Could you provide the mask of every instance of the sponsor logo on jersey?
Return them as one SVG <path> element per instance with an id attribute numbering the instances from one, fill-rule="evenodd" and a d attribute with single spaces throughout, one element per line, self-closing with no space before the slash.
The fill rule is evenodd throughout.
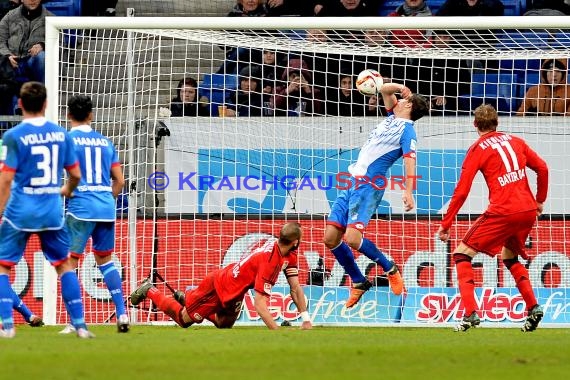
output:
<path id="1" fill-rule="evenodd" d="M 198 322 L 203 320 L 203 318 L 200 314 L 196 313 L 193 314 L 194 319 Z"/>
<path id="2" fill-rule="evenodd" d="M 268 294 L 271 294 L 272 285 L 269 283 L 264 283 L 264 292 Z"/>

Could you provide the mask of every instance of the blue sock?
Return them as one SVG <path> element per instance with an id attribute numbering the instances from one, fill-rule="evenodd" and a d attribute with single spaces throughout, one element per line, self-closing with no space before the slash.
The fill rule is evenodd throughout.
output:
<path id="1" fill-rule="evenodd" d="M 356 264 L 351 248 L 343 241 L 336 247 L 331 250 L 337 260 L 343 267 L 350 277 L 353 283 L 361 283 L 366 281 L 366 279 Z"/>
<path id="2" fill-rule="evenodd" d="M 0 274 L 0 318 L 2 322 L 2 329 L 7 330 L 14 328 L 13 315 L 13 304 L 14 306 L 12 295 L 14 292 L 9 281 L 9 278 L 7 274 Z"/>
<path id="3" fill-rule="evenodd" d="M 116 307 L 116 314 L 117 318 L 121 315 L 126 314 L 126 310 L 125 308 L 122 287 L 122 281 L 118 271 L 113 262 L 113 261 L 104 264 L 98 267 L 103 275 L 104 280 L 111 295 L 114 303 Z"/>
<path id="4" fill-rule="evenodd" d="M 13 304 L 13 308 L 21 314 L 24 318 L 26 322 L 30 322 L 30 319 L 32 315 L 32 313 L 30 310 L 19 297 L 11 287 L 10 288 L 12 294 Z"/>
<path id="5" fill-rule="evenodd" d="M 79 282 L 75 271 L 67 271 L 61 277 L 61 293 L 73 326 L 77 329 L 82 328 L 86 328 L 84 317 L 84 312 Z"/>
<path id="6" fill-rule="evenodd" d="M 381 266 L 385 272 L 389 271 L 393 266 L 394 264 L 388 260 L 386 256 L 376 247 L 376 245 L 369 240 L 363 237 L 362 243 L 358 251 L 362 253 L 370 259 Z"/>

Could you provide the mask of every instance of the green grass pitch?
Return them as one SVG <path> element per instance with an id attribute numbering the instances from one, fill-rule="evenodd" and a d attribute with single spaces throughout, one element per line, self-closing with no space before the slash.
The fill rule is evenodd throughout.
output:
<path id="1" fill-rule="evenodd" d="M 92 340 L 81 340 L 72 335 L 61 335 L 57 333 L 62 327 L 33 328 L 20 326 L 14 339 L 0 341 L 0 379 L 114 379 L 118 380 L 209 379 L 297 380 L 302 379 L 420 379 L 429 380 L 452 379 L 502 380 L 515 379 L 564 379 L 570 372 L 570 329 L 540 329 L 532 333 L 523 333 L 514 328 L 504 329 L 480 328 L 457 334 L 448 328 L 412 328 L 316 327 L 310 331 L 301 331 L 294 327 L 283 328 L 278 331 L 270 331 L 262 327 L 238 327 L 228 330 L 218 330 L 212 327 L 198 327 L 185 330 L 174 326 L 133 326 L 129 334 L 118 334 L 113 326 L 94 326 L 90 329 L 98 336 Z"/>

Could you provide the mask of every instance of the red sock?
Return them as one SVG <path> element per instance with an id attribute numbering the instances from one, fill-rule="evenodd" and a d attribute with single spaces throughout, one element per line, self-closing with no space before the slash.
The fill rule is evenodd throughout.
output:
<path id="1" fill-rule="evenodd" d="M 465 312 L 465 316 L 471 315 L 477 308 L 474 291 L 475 287 L 474 282 L 474 275 L 471 262 L 472 258 L 466 254 L 454 253 L 454 258 L 457 274 L 458 285 Z"/>
<path id="2" fill-rule="evenodd" d="M 505 265 L 509 270 L 515 281 L 518 289 L 526 304 L 527 310 L 529 310 L 537 304 L 537 301 L 535 297 L 529 277 L 527 268 L 522 265 L 516 258 L 511 260 L 505 260 L 503 261 Z"/>
<path id="3" fill-rule="evenodd" d="M 162 311 L 169 316 L 178 324 L 183 327 L 185 327 L 184 323 L 181 316 L 181 312 L 183 308 L 174 298 L 166 296 L 158 291 L 158 289 L 153 287 L 147 292 L 147 297 L 153 301 L 158 309 Z"/>

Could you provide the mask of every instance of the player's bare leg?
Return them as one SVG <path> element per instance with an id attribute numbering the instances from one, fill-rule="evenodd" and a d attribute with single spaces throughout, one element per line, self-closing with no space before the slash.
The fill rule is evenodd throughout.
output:
<path id="1" fill-rule="evenodd" d="M 529 277 L 527 268 L 519 262 L 518 257 L 514 252 L 503 246 L 502 255 L 503 263 L 510 272 L 522 297 L 526 303 L 527 309 L 527 318 L 521 329 L 524 332 L 530 332 L 536 330 L 544 314 L 542 307 L 537 302 Z"/>

